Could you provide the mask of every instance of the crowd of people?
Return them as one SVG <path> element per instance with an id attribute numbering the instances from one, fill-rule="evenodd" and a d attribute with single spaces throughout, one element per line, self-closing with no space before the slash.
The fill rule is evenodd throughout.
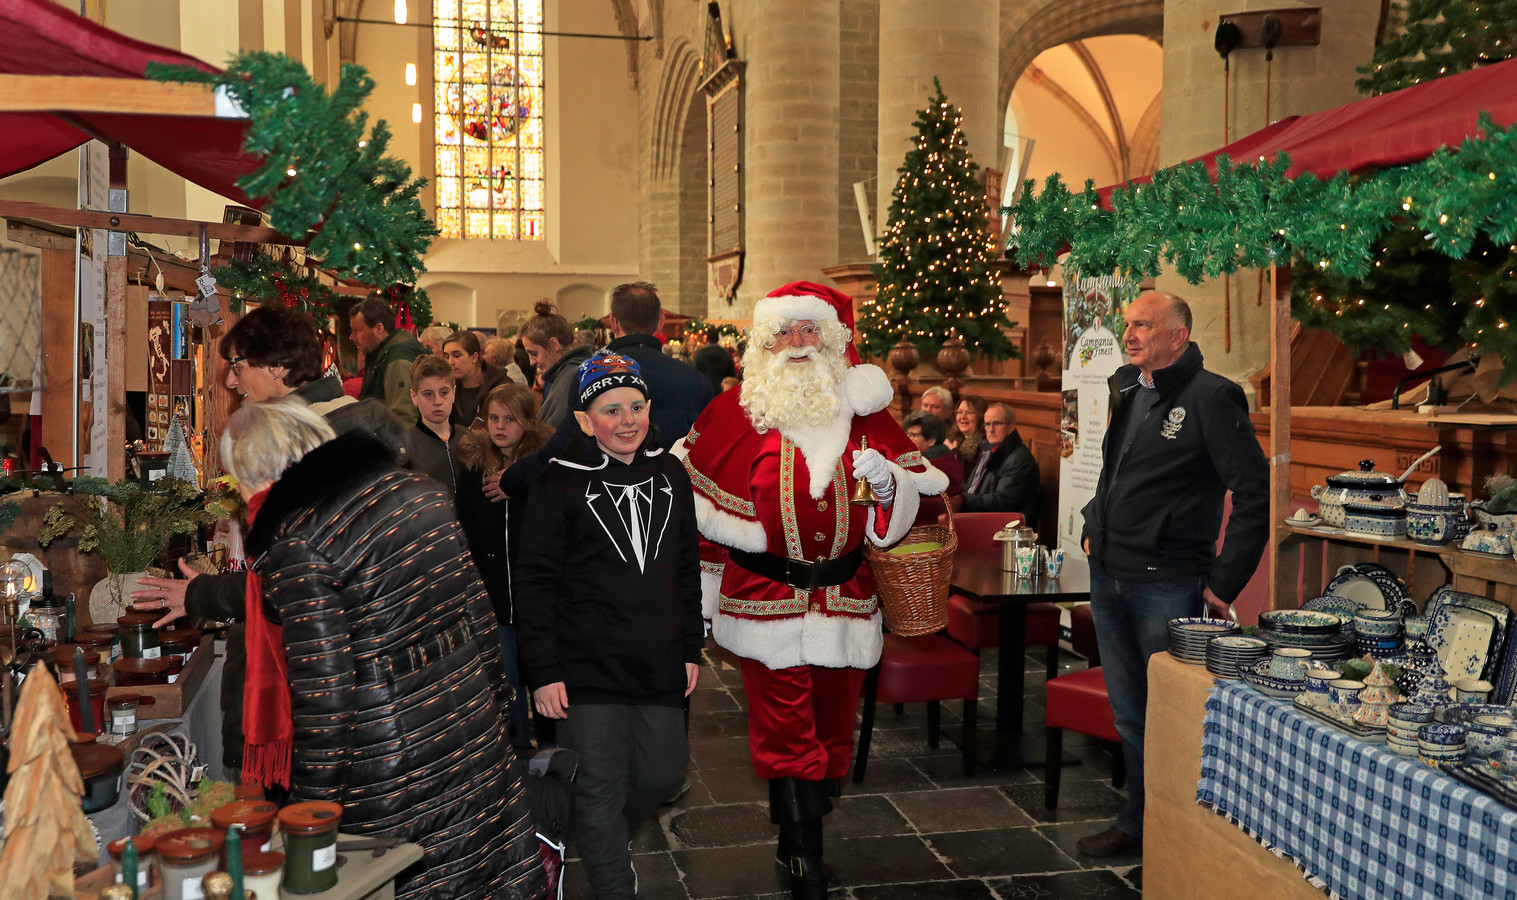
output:
<path id="1" fill-rule="evenodd" d="M 247 504 L 246 570 L 148 581 L 134 599 L 162 598 L 165 623 L 186 613 L 238 623 L 230 634 L 223 696 L 225 764 L 292 800 L 330 799 L 344 805 L 343 830 L 417 841 L 427 854 L 399 885 L 397 897 L 538 898 L 548 889 L 516 759 L 547 748 L 571 749 L 579 762 L 572 790 L 577 847 L 597 898 L 637 896 L 628 835 L 683 785 L 689 708 L 706 636 L 739 658 L 754 772 L 769 782 L 770 816 L 780 832 L 776 856 L 798 898 L 828 897 L 822 825 L 850 765 L 861 684 L 882 651 L 881 615 L 863 546 L 895 544 L 942 493 L 966 510 L 1017 513 L 1036 525 L 1041 473 L 1008 405 L 931 387 L 901 424 L 887 410 L 895 392 L 880 368 L 858 362 L 850 298 L 826 286 L 797 281 L 758 301 L 740 358 L 689 366 L 662 351 L 663 313 L 653 284 L 618 286 L 610 299 L 613 339 L 603 351 L 577 343 L 568 322 L 545 301 L 511 341 L 430 328 L 413 338 L 379 297 L 353 307 L 350 333 L 367 360 L 356 399 L 322 368 L 319 335 L 305 314 L 275 304 L 246 313 L 220 342 L 229 388 L 242 398 L 221 436 L 221 460 Z M 1111 598 L 1145 585 L 1145 549 L 1128 546 L 1102 498 L 1147 488 L 1105 476 L 1087 519 L 1103 658 L 1137 659 L 1152 628 L 1123 625 Z M 1139 298 L 1135 363 L 1200 365 L 1177 303 Z M 1207 580 L 1211 555 L 1198 550 L 1162 571 L 1185 582 L 1167 613 L 1238 593 L 1236 572 Z M 1192 514 L 1209 518 L 1215 486 L 1232 488 L 1253 528 L 1253 458 L 1233 446 L 1193 497 Z M 1141 689 L 1111 690 L 1134 784 L 1141 784 Z M 1097 856 L 1141 841 L 1141 799 L 1090 849 Z M 1236 400 L 1206 377 L 1195 405 L 1236 425 Z M 1176 376 L 1146 367 L 1137 384 L 1144 414 Z M 1113 426 L 1134 442 L 1149 420 L 1125 423 L 1121 406 Z M 878 500 L 865 510 L 848 501 L 863 480 Z M 1228 544 L 1246 557 L 1253 534 L 1232 541 Z M 1169 460 L 1177 478 L 1196 462 Z"/>

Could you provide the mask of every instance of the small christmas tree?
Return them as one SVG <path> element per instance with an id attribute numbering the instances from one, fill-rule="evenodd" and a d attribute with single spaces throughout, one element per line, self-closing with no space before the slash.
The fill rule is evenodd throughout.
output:
<path id="1" fill-rule="evenodd" d="M 883 357 L 903 335 L 926 357 L 931 359 L 951 333 L 957 333 L 971 353 L 988 359 L 1007 359 L 1018 353 L 1002 328 L 1013 325 L 1004 314 L 999 278 L 992 265 L 998 255 L 988 228 L 989 218 L 983 190 L 962 134 L 962 112 L 948 101 L 935 78 L 936 96 L 918 113 L 916 147 L 906 155 L 892 198 L 887 226 L 874 271 L 878 284 L 875 300 L 865 302 L 858 318 L 858 341 L 867 354 Z"/>
<path id="2" fill-rule="evenodd" d="M 10 737 L 9 780 L 4 796 L 5 818 L 3 839 L 0 843 L 0 898 L 37 898 L 73 895 L 73 874 L 75 862 L 94 862 L 99 848 L 81 808 L 84 784 L 68 745 L 73 733 L 58 684 L 41 664 L 32 667 L 22 686 Z"/>
<path id="3" fill-rule="evenodd" d="M 1447 75 L 1466 71 L 1517 56 L 1517 0 L 1401 0 L 1396 5 L 1393 20 L 1370 65 L 1358 69 L 1365 76 L 1356 83 L 1363 93 L 1378 95 Z"/>
<path id="4" fill-rule="evenodd" d="M 168 474 L 194 485 L 200 485 L 200 474 L 185 437 L 183 420 L 176 415 L 172 421 L 164 447 L 169 456 Z"/>

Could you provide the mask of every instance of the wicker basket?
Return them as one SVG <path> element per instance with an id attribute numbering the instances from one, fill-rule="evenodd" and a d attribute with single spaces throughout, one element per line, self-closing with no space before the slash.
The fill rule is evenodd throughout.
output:
<path id="1" fill-rule="evenodd" d="M 940 549 L 910 554 L 893 554 L 866 541 L 864 555 L 873 573 L 885 623 L 891 632 L 903 636 L 917 636 L 940 631 L 947 626 L 950 582 L 958 540 L 953 527 L 953 512 L 946 495 L 942 495 L 948 514 L 948 526 L 918 525 L 909 530 L 899 543 L 937 542 L 943 544 Z"/>

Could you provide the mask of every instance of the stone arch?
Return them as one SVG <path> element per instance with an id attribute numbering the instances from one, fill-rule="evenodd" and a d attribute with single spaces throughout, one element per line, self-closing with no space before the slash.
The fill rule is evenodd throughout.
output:
<path id="1" fill-rule="evenodd" d="M 608 308 L 608 290 L 604 287 L 586 282 L 576 282 L 561 287 L 556 291 L 554 301 L 559 313 L 572 323 L 585 316 L 599 317 L 605 314 Z"/>
<path id="2" fill-rule="evenodd" d="M 483 324 L 487 325 L 492 323 L 478 321 L 477 293 L 474 287 L 457 281 L 440 281 L 421 285 L 425 290 L 431 303 L 434 322 L 455 322 L 465 328 Z"/>
<path id="3" fill-rule="evenodd" d="M 677 39 L 668 49 L 660 83 L 654 101 L 652 128 L 651 176 L 654 180 L 668 177 L 677 171 L 687 112 L 697 92 L 700 72 L 700 59 L 692 45 L 684 39 Z"/>
<path id="4" fill-rule="evenodd" d="M 1038 2 L 1023 0 L 1002 0 L 1000 31 L 1001 37 L 998 109 L 1006 110 L 1014 84 L 1041 51 L 1082 38 L 1121 33 L 1138 34 L 1162 41 L 1164 0 L 1045 0 Z"/>
<path id="5" fill-rule="evenodd" d="M 1158 168 L 1162 91 L 1145 111 L 1135 127 L 1132 135 L 1130 156 L 1132 163 L 1132 176 L 1136 177 L 1150 174 Z"/>

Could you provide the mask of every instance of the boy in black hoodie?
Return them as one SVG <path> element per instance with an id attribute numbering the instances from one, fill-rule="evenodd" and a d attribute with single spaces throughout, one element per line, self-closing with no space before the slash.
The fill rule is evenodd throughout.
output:
<path id="1" fill-rule="evenodd" d="M 430 354 L 415 359 L 410 368 L 411 399 L 418 411 L 417 425 L 407 434 L 407 451 L 413 470 L 429 475 L 442 485 L 450 498 L 456 496 L 460 471 L 458 452 L 459 442 L 466 428 L 456 427 L 451 423 L 455 385 L 451 368 L 445 360 Z"/>
<path id="2" fill-rule="evenodd" d="M 650 438 L 648 389 L 634 360 L 602 351 L 579 366 L 575 416 L 584 435 L 564 458 L 555 458 L 534 482 L 528 496 L 516 584 L 518 628 L 523 659 L 538 713 L 558 720 L 557 740 L 580 756 L 574 791 L 575 833 L 591 884 L 599 900 L 623 900 L 636 895 L 636 877 L 631 865 L 628 837 L 681 784 L 688 751 L 682 701 L 695 687 L 703 633 L 700 611 L 700 564 L 692 488 L 684 467 Z"/>

